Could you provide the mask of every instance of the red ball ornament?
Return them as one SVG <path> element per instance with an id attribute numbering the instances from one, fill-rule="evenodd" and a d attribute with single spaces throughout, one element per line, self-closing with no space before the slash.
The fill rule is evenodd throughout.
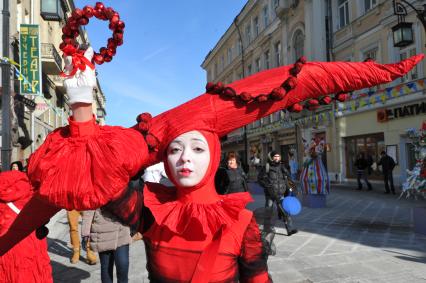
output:
<path id="1" fill-rule="evenodd" d="M 83 25 L 83 26 L 88 24 L 89 23 L 89 19 L 87 17 L 83 17 L 79 19 L 78 22 L 79 25 Z"/>
<path id="2" fill-rule="evenodd" d="M 59 47 L 64 53 L 65 55 L 73 57 L 73 65 L 74 69 L 78 68 L 82 70 L 86 69 L 86 63 L 77 59 L 84 54 L 84 50 L 78 48 L 78 44 L 75 39 L 79 36 L 79 27 L 88 24 L 90 18 L 95 17 L 101 20 L 109 20 L 109 27 L 113 32 L 112 37 L 108 39 L 107 46 L 100 48 L 99 52 L 94 54 L 92 61 L 93 62 L 99 65 L 105 62 L 110 62 L 116 54 L 116 50 L 117 46 L 121 46 L 123 43 L 123 31 L 125 26 L 124 22 L 120 20 L 119 14 L 111 7 L 107 7 L 101 2 L 97 2 L 95 7 L 87 5 L 82 9 L 77 8 L 73 10 L 70 17 L 66 20 L 66 24 L 62 29 L 63 34 L 62 37 L 63 41 Z M 77 56 L 73 56 L 76 52 L 80 54 Z"/>
<path id="3" fill-rule="evenodd" d="M 93 17 L 94 13 L 94 8 L 91 6 L 88 5 L 84 7 L 83 10 L 86 17 L 89 18 Z"/>
<path id="4" fill-rule="evenodd" d="M 96 64 L 100 65 L 103 64 L 104 60 L 104 58 L 101 54 L 97 53 L 93 56 L 93 60 Z"/>
<path id="5" fill-rule="evenodd" d="M 77 20 L 81 18 L 84 14 L 84 11 L 78 8 L 76 8 L 72 13 L 72 17 L 76 19 Z"/>
<path id="6" fill-rule="evenodd" d="M 95 7 L 95 9 L 100 10 L 104 10 L 105 8 L 104 4 L 101 2 L 96 2 Z"/>
<path id="7" fill-rule="evenodd" d="M 112 61 L 112 57 L 107 55 L 105 56 L 104 57 L 104 62 L 111 62 Z"/>

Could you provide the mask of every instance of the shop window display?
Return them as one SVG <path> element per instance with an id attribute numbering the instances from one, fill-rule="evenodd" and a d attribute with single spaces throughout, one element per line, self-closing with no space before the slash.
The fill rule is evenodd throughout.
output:
<path id="1" fill-rule="evenodd" d="M 373 164 L 379 160 L 380 154 L 381 151 L 385 150 L 384 135 L 383 133 L 375 133 L 371 134 L 345 138 L 345 142 L 346 146 L 345 148 L 346 160 L 346 176 L 349 178 L 356 178 L 356 169 L 354 165 L 356 157 L 361 152 L 365 153 L 368 158 L 370 158 Z M 370 175 L 369 177 L 373 179 L 381 179 L 381 174 L 378 168 L 374 167 L 369 171 Z"/>

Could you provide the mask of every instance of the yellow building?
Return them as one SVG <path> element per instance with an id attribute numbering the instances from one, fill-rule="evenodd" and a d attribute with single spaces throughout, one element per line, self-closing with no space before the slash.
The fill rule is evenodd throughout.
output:
<path id="1" fill-rule="evenodd" d="M 422 121 L 426 120 L 426 101 L 424 84 L 425 76 L 425 63 L 421 61 L 408 75 L 389 84 L 379 86 L 372 89 L 366 89 L 352 94 L 352 98 L 349 102 L 338 105 L 339 110 L 336 125 L 336 134 L 337 148 L 332 149 L 336 154 L 331 154 L 333 162 L 329 163 L 330 169 L 341 174 L 338 178 L 347 179 L 356 178 L 353 164 L 358 153 L 363 152 L 377 160 L 381 151 L 386 151 L 394 158 L 397 163 L 394 173 L 395 182 L 400 183 L 406 178 L 406 169 L 411 169 L 414 164 L 414 153 L 412 147 L 406 136 L 406 129 L 411 128 L 420 128 Z M 368 57 L 381 63 L 391 63 L 425 51 L 425 30 L 412 8 L 404 4 L 407 14 L 404 21 L 413 23 L 412 27 L 414 38 L 412 43 L 404 47 L 394 47 L 392 28 L 398 23 L 398 18 L 394 13 L 393 1 L 381 1 L 377 0 L 363 1 L 339 1 L 332 1 L 333 17 L 333 61 L 362 61 Z M 409 1 L 420 10 L 425 1 Z M 376 171 L 372 175 L 372 179 L 381 179 L 380 172 Z"/>

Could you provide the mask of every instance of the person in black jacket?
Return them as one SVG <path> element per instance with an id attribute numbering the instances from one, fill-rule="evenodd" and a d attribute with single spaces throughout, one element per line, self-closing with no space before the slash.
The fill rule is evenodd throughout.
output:
<path id="1" fill-rule="evenodd" d="M 385 189 L 385 193 L 389 195 L 391 189 L 393 195 L 394 193 L 395 195 L 395 190 L 393 180 L 393 174 L 392 172 L 396 164 L 392 157 L 388 156 L 385 151 L 381 151 L 381 158 L 377 164 L 382 166 L 382 170 L 384 177 Z M 390 183 L 390 190 L 389 187 L 389 181 Z"/>
<path id="2" fill-rule="evenodd" d="M 226 168 L 222 167 L 218 169 L 215 177 L 215 181 L 216 191 L 220 194 L 226 194 L 242 192 L 248 192 L 247 178 L 246 174 L 238 164 L 237 161 L 237 157 L 235 153 L 232 152 L 227 155 L 227 163 Z"/>
<path id="3" fill-rule="evenodd" d="M 372 186 L 370 182 L 368 180 L 368 176 L 367 171 L 368 173 L 368 167 L 370 167 L 368 160 L 365 157 L 363 152 L 362 152 L 360 153 L 359 153 L 357 158 L 354 164 L 357 170 L 357 174 L 358 190 L 362 190 L 362 187 L 361 178 L 363 179 L 367 186 L 369 191 L 372 190 Z"/>
<path id="4" fill-rule="evenodd" d="M 287 195 L 291 189 L 289 185 L 290 174 L 281 162 L 281 155 L 275 151 L 271 151 L 268 155 L 269 162 L 261 170 L 258 177 L 259 184 L 265 188 L 265 206 L 267 214 L 265 218 L 264 230 L 272 229 L 270 224 L 274 202 L 277 206 L 278 212 L 278 217 L 284 221 L 288 236 L 297 233 L 297 230 L 293 228 L 291 216 L 286 213 L 281 204 L 281 199 Z"/>

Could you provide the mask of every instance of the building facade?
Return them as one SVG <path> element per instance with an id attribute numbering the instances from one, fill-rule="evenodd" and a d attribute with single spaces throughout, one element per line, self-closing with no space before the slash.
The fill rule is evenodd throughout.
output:
<path id="1" fill-rule="evenodd" d="M 62 41 L 62 28 L 67 17 L 75 7 L 74 1 L 66 0 L 47 1 L 43 0 L 11 0 L 10 5 L 10 56 L 15 62 L 20 62 L 20 30 L 21 24 L 37 25 L 39 29 L 40 52 L 41 92 L 37 95 L 26 95 L 20 86 L 20 82 L 16 76 L 13 77 L 12 88 L 13 104 L 11 113 L 12 141 L 13 146 L 11 160 L 19 160 L 25 162 L 29 155 L 37 149 L 44 141 L 47 135 L 56 128 L 68 124 L 68 118 L 71 114 L 69 105 L 67 103 L 68 98 L 63 85 L 63 78 L 59 75 L 63 67 L 63 60 L 58 46 Z M 99 123 L 103 124 L 106 113 L 105 108 L 105 97 L 101 90 L 98 81 L 98 85 L 94 92 L 93 112 L 97 117 Z M 89 43 L 88 35 L 82 28 L 77 39 L 80 44 Z M 36 103 L 35 109 L 30 108 L 22 102 L 22 97 L 28 98 Z"/>
<path id="2" fill-rule="evenodd" d="M 207 80 L 209 81 L 229 83 L 260 71 L 293 63 L 302 56 L 306 56 L 308 60 L 326 61 L 328 57 L 327 44 L 327 1 L 249 0 L 219 41 L 206 57 L 201 66 L 207 71 Z M 222 144 L 222 152 L 237 151 L 243 162 L 248 162 L 253 155 L 259 157 L 263 163 L 267 160 L 267 153 L 273 149 L 281 152 L 284 160 L 288 160 L 288 153 L 292 152 L 298 155 L 298 159 L 303 160 L 303 148 L 298 141 L 301 140 L 302 129 L 295 121 L 307 114 L 303 112 L 298 114 L 280 111 L 235 131 L 229 134 Z M 318 111 L 323 111 L 331 107 L 323 107 Z M 314 37 L 305 36 L 313 33 Z"/>
<path id="3" fill-rule="evenodd" d="M 394 178 L 397 183 L 401 183 L 406 177 L 406 169 L 412 169 L 414 162 L 414 152 L 412 146 L 406 136 L 406 130 L 410 128 L 419 128 L 426 118 L 425 107 L 426 98 L 424 85 L 425 73 L 425 63 L 421 61 L 409 74 L 391 83 L 353 93 L 350 101 L 338 105 L 338 116 L 336 126 L 336 138 L 338 145 L 335 150 L 338 154 L 334 156 L 333 169 L 341 174 L 341 178 L 346 179 L 355 178 L 355 172 L 353 164 L 358 153 L 362 152 L 372 157 L 375 161 L 379 159 L 381 151 L 385 151 L 395 159 L 397 165 L 394 171 Z M 413 9 L 403 3 L 406 7 L 407 15 L 404 21 L 413 23 L 412 29 L 414 36 L 413 42 L 406 47 L 394 47 L 392 28 L 398 23 L 398 18 L 394 13 L 393 1 L 374 0 L 364 1 L 347 1 L 338 0 L 332 1 L 333 23 L 333 61 L 362 61 L 369 58 L 381 63 L 389 63 L 405 59 L 413 55 L 425 52 L 425 30 Z M 408 1 L 420 10 L 425 1 Z M 379 171 L 372 172 L 372 179 L 382 179 Z"/>
<path id="4" fill-rule="evenodd" d="M 368 58 L 381 63 L 391 63 L 425 51 L 425 30 L 412 9 L 407 7 L 406 21 L 413 23 L 414 41 L 404 48 L 394 47 L 392 28 L 398 23 L 398 17 L 394 13 L 393 1 L 387 0 L 276 0 L 249 0 L 217 44 L 209 53 L 202 64 L 207 73 L 207 81 L 229 83 L 259 71 L 283 65 L 291 64 L 302 55 L 313 61 L 363 61 Z M 308 141 L 313 138 L 325 140 L 326 148 L 323 159 L 332 181 L 347 181 L 356 178 L 353 164 L 358 153 L 363 152 L 377 162 L 382 150 L 387 151 L 395 159 L 398 164 L 394 171 L 395 183 L 401 183 L 406 177 L 405 171 L 413 166 L 414 159 L 412 147 L 405 134 L 408 128 L 419 127 L 425 118 L 425 96 L 424 83 L 425 65 L 423 61 L 406 76 L 391 83 L 351 93 L 349 101 L 325 106 L 314 112 L 306 111 L 299 113 L 277 112 L 230 134 L 223 141 L 223 152 L 234 151 L 245 157 L 256 154 L 265 162 L 267 152 L 273 149 L 281 152 L 285 161 L 288 152 L 295 152 L 301 167 L 304 158 L 303 139 Z M 377 180 L 381 178 L 380 171 L 373 171 L 371 178 Z M 420 9 L 424 1 L 408 1 Z"/>

